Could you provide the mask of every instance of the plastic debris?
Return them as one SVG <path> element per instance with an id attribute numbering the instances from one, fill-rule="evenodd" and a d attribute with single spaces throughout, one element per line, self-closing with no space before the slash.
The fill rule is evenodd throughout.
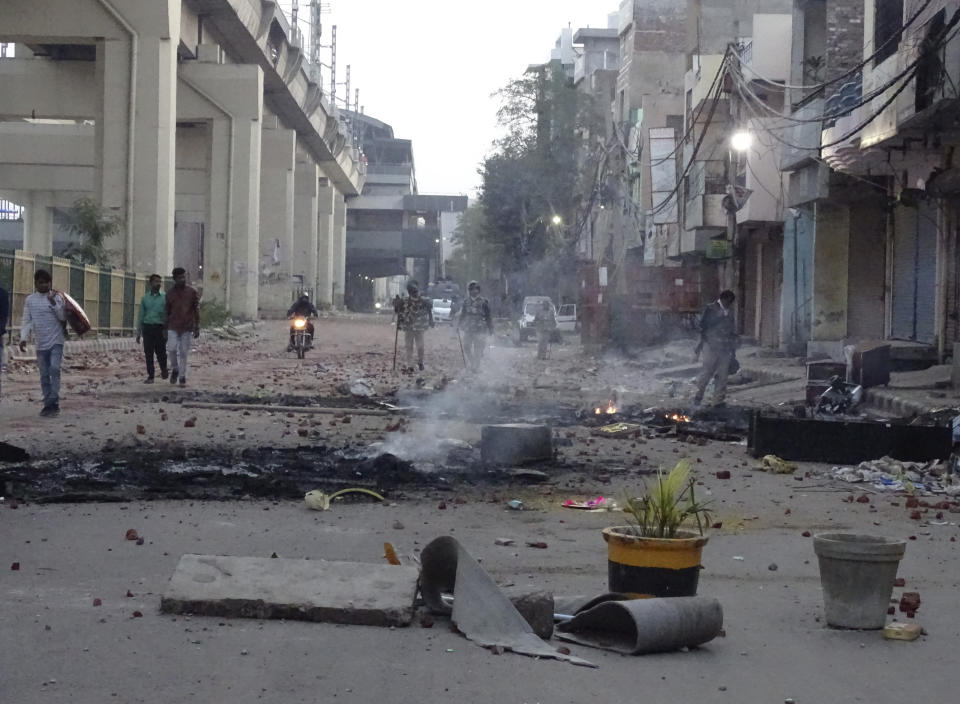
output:
<path id="1" fill-rule="evenodd" d="M 884 457 L 877 460 L 863 462 L 855 467 L 834 467 L 831 475 L 836 479 L 851 483 L 867 483 L 882 491 L 906 491 L 911 493 L 918 492 L 926 494 L 944 494 L 952 496 L 960 496 L 960 486 L 948 475 L 940 462 L 935 460 L 926 463 L 901 461 L 888 457 Z"/>
<path id="2" fill-rule="evenodd" d="M 401 562 L 397 555 L 395 550 L 391 543 L 385 541 L 384 546 L 384 556 L 389 564 L 398 566 L 401 565 Z"/>
<path id="3" fill-rule="evenodd" d="M 762 457 L 760 464 L 755 468 L 761 471 L 770 471 L 776 474 L 793 474 L 797 468 L 796 464 L 785 460 L 775 455 L 769 454 Z"/>
<path id="4" fill-rule="evenodd" d="M 524 505 L 522 501 L 518 499 L 514 499 L 507 502 L 507 507 L 512 510 L 524 510 Z"/>
<path id="5" fill-rule="evenodd" d="M 565 508 L 592 511 L 608 511 L 617 509 L 617 504 L 610 499 L 601 496 L 584 501 L 576 501 L 572 499 L 567 499 L 561 506 Z"/>
<path id="6" fill-rule="evenodd" d="M 350 394 L 354 396 L 365 397 L 372 397 L 375 393 L 372 382 L 367 379 L 361 378 L 355 380 L 350 383 L 349 388 Z"/>
<path id="7" fill-rule="evenodd" d="M 923 628 L 915 623 L 895 622 L 885 626 L 883 631 L 885 639 L 896 640 L 913 641 L 923 634 Z"/>
<path id="8" fill-rule="evenodd" d="M 349 493 L 359 493 L 368 495 L 382 502 L 385 500 L 383 496 L 371 490 L 363 488 L 346 488 L 329 495 L 318 490 L 314 490 L 307 493 L 304 498 L 306 506 L 311 509 L 324 511 L 329 510 L 331 502 L 336 498 Z"/>

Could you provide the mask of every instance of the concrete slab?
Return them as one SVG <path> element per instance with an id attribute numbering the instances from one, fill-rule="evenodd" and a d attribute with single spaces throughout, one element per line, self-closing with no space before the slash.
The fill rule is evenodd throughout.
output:
<path id="1" fill-rule="evenodd" d="M 209 616 L 299 620 L 373 626 L 407 626 L 412 621 L 419 569 L 413 567 L 298 559 L 280 559 L 186 554 L 181 557 L 161 601 L 161 612 L 166 613 L 186 613 Z"/>
<path id="2" fill-rule="evenodd" d="M 481 427 L 481 453 L 483 461 L 501 464 L 520 464 L 527 462 L 553 459 L 553 454 L 551 429 L 545 425 L 523 424 L 502 424 L 500 425 L 486 425 Z"/>

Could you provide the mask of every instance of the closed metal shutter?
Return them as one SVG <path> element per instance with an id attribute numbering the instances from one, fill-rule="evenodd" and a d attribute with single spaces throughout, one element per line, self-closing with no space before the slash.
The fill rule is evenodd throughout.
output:
<path id="1" fill-rule="evenodd" d="M 895 214 L 893 290 L 892 313 L 892 338 L 910 340 L 929 344 L 935 341 L 935 299 L 938 213 L 935 203 L 924 201 L 916 208 L 897 206 Z"/>

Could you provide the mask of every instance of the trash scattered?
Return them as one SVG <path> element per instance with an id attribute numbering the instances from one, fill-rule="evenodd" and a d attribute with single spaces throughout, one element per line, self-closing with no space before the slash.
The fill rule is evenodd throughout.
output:
<path id="1" fill-rule="evenodd" d="M 642 425 L 634 423 L 620 422 L 599 427 L 591 433 L 599 437 L 616 438 L 623 438 L 632 436 L 643 429 Z"/>
<path id="2" fill-rule="evenodd" d="M 400 560 L 397 555 L 395 550 L 391 543 L 385 541 L 384 546 L 384 556 L 388 563 L 392 565 L 398 566 L 402 564 Z"/>
<path id="3" fill-rule="evenodd" d="M 617 509 L 617 503 L 603 496 L 583 501 L 576 501 L 569 499 L 563 502 L 562 507 L 572 509 L 591 511 L 609 511 Z"/>
<path id="4" fill-rule="evenodd" d="M 363 488 L 346 488 L 329 495 L 318 490 L 314 490 L 307 493 L 304 498 L 306 506 L 311 509 L 324 511 L 329 510 L 331 502 L 336 498 L 349 493 L 355 493 L 366 494 L 382 502 L 385 500 L 383 496 L 374 491 Z"/>
<path id="5" fill-rule="evenodd" d="M 732 558 L 736 561 L 743 561 L 746 559 L 742 556 L 735 556 Z"/>
<path id="6" fill-rule="evenodd" d="M 513 546 L 516 542 L 512 539 L 503 538 L 495 539 L 495 545 L 500 546 Z"/>
<path id="7" fill-rule="evenodd" d="M 924 629 L 916 623 L 910 623 L 897 622 L 888 624 L 884 627 L 883 631 L 885 639 L 894 640 L 913 641 L 923 634 Z"/>
<path id="8" fill-rule="evenodd" d="M 934 460 L 927 462 L 910 462 L 897 460 L 887 456 L 880 459 L 862 462 L 855 467 L 833 467 L 832 476 L 836 479 L 850 483 L 867 483 L 882 491 L 898 491 L 919 492 L 923 494 L 943 494 L 951 496 L 960 496 L 960 484 L 954 482 L 953 478 L 946 474 L 945 468 L 940 461 Z"/>
<path id="9" fill-rule="evenodd" d="M 518 499 L 514 499 L 507 502 L 507 507 L 512 510 L 524 510 L 524 505 L 522 501 Z"/>
<path id="10" fill-rule="evenodd" d="M 797 467 L 795 463 L 786 461 L 775 455 L 769 454 L 762 457 L 760 464 L 755 467 L 761 471 L 770 471 L 776 474 L 792 474 L 796 471 Z"/>
<path id="11" fill-rule="evenodd" d="M 126 531 L 125 538 L 128 541 L 136 541 L 139 537 L 138 532 L 134 529 L 131 528 Z"/>
<path id="12" fill-rule="evenodd" d="M 538 541 L 527 541 L 526 544 L 528 547 L 540 549 L 547 549 L 548 545 L 546 542 Z"/>
<path id="13" fill-rule="evenodd" d="M 364 378 L 360 378 L 353 381 L 349 384 L 349 391 L 351 395 L 366 398 L 374 396 L 375 392 L 372 382 Z"/>

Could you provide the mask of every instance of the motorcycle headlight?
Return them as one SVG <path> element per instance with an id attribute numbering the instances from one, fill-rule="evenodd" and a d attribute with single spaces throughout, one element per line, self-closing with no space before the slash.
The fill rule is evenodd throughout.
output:
<path id="1" fill-rule="evenodd" d="M 306 323 L 307 322 L 303 319 L 297 319 L 294 323 L 294 327 L 298 329 L 301 329 L 305 327 Z"/>

